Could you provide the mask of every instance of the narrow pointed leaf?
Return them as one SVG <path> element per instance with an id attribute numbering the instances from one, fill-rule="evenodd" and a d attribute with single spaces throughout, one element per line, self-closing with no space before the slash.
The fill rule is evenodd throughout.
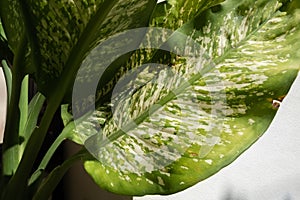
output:
<path id="1" fill-rule="evenodd" d="M 33 131 L 37 126 L 38 118 L 43 105 L 45 101 L 45 97 L 42 94 L 38 93 L 32 98 L 28 106 L 28 115 L 26 121 L 26 123 L 23 129 L 24 130 L 21 130 L 20 136 L 23 137 L 24 140 L 22 144 L 21 143 L 22 149 L 24 149 Z M 21 151 L 21 155 L 23 152 L 24 151 Z"/>

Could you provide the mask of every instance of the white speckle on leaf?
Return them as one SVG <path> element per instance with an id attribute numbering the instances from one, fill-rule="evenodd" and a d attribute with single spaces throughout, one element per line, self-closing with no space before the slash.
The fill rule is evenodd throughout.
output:
<path id="1" fill-rule="evenodd" d="M 248 124 L 253 125 L 255 122 L 256 121 L 252 119 L 248 119 Z"/>
<path id="2" fill-rule="evenodd" d="M 259 96 L 263 96 L 265 94 L 263 92 L 259 92 L 255 95 Z"/>
<path id="3" fill-rule="evenodd" d="M 270 19 L 269 22 L 270 23 L 278 23 L 282 21 L 282 18 L 277 17 L 277 18 Z"/>
<path id="4" fill-rule="evenodd" d="M 229 134 L 232 133 L 232 129 L 231 129 L 230 125 L 226 124 L 223 124 L 224 130 L 224 132 Z M 232 112 L 233 114 L 233 111 Z"/>
<path id="5" fill-rule="evenodd" d="M 165 184 L 163 180 L 159 175 L 157 178 L 159 186 L 160 185 L 165 186 Z"/>
<path id="6" fill-rule="evenodd" d="M 210 165 L 214 162 L 210 159 L 208 159 L 204 161 L 206 162 L 206 163 Z"/>
<path id="7" fill-rule="evenodd" d="M 146 178 L 146 181 L 151 184 L 152 184 L 153 186 L 154 182 Z"/>
<path id="8" fill-rule="evenodd" d="M 240 131 L 236 133 L 239 133 L 237 134 L 241 136 L 245 134 L 241 131 Z"/>
<path id="9" fill-rule="evenodd" d="M 126 181 L 131 181 L 131 178 L 129 176 L 125 176 Z"/>
<path id="10" fill-rule="evenodd" d="M 166 172 L 160 171 L 160 173 L 169 177 L 171 176 L 171 174 Z"/>
<path id="11" fill-rule="evenodd" d="M 188 170 L 189 168 L 185 166 L 179 166 L 183 169 Z"/>

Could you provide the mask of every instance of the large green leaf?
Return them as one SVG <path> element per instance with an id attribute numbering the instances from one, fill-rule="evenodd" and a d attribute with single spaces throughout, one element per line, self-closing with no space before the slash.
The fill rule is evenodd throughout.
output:
<path id="1" fill-rule="evenodd" d="M 34 1 L 30 0 L 24 1 L 3 0 L 1 7 L 10 9 L 1 11 L 1 15 L 7 32 L 10 37 L 8 39 L 13 49 L 17 49 L 21 35 L 27 34 L 29 42 L 29 51 L 31 55 L 26 66 L 27 72 L 34 73 L 38 88 L 41 92 L 47 96 L 53 95 L 63 81 L 57 80 L 73 77 L 85 55 L 93 45 L 100 42 L 110 36 L 128 29 L 147 26 L 149 22 L 149 19 L 156 4 L 155 0 L 132 1 L 116 0 L 112 1 L 108 0 L 102 0 L 50 1 Z"/>
<path id="2" fill-rule="evenodd" d="M 77 95 L 75 99 L 73 97 L 73 114 L 80 115 L 93 106 L 95 100 L 98 106 L 100 104 L 102 112 L 101 114 L 101 121 L 105 121 L 110 112 L 110 108 L 102 105 L 107 103 L 107 97 L 110 97 L 113 88 L 118 79 L 132 69 L 138 67 L 144 63 L 150 61 L 169 62 L 169 59 L 165 59 L 156 49 L 152 50 L 154 41 L 159 46 L 162 41 L 161 34 L 154 38 L 151 31 L 143 38 L 149 38 L 142 40 L 145 44 L 131 56 L 127 63 L 123 64 L 120 68 L 113 67 L 106 69 L 105 62 L 109 62 L 111 58 L 117 59 L 118 51 L 123 48 L 124 50 L 131 49 L 135 50 L 138 45 L 135 40 L 144 36 L 143 31 L 136 30 L 136 34 L 132 32 L 128 34 L 135 34 L 135 39 L 130 41 L 126 38 L 125 40 L 120 37 L 113 42 L 117 48 L 110 48 L 109 51 L 101 49 L 98 50 L 95 48 L 85 63 L 82 64 L 81 69 L 85 73 L 78 72 L 77 80 L 83 79 L 84 81 L 78 81 L 83 83 L 87 78 L 92 83 L 99 78 L 99 74 L 101 70 L 106 70 L 99 81 L 100 88 L 94 93 Z M 156 26 L 161 25 L 166 29 L 161 32 L 166 32 L 166 35 L 170 34 L 171 29 L 176 29 L 205 10 L 223 1 L 221 0 L 215 1 L 207 0 L 199 2 L 200 1 L 170 1 L 158 4 L 153 12 L 151 25 Z M 83 143 L 84 139 L 91 134 L 89 131 L 85 131 L 78 134 L 76 132 L 70 133 L 69 139 L 81 144 Z M 64 109 L 62 113 L 63 117 L 69 115 L 69 110 Z M 156 53 L 158 61 L 153 58 L 153 50 Z M 112 66 L 119 65 L 117 60 L 113 62 Z M 104 61 L 98 58 L 100 54 L 106 60 Z M 91 86 L 84 85 L 85 88 L 91 88 Z M 81 89 L 80 92 L 82 93 L 86 92 Z M 89 93 L 89 89 L 85 89 L 87 93 Z M 127 35 L 126 31 L 121 34 Z M 151 42 L 148 41 L 151 36 Z M 166 8 L 165 4 L 169 4 Z M 165 9 L 165 13 L 161 11 Z M 85 130 L 89 130 L 86 126 Z M 113 76 L 110 74 L 116 74 Z"/>
<path id="3" fill-rule="evenodd" d="M 155 26 L 159 26 L 163 27 L 167 29 L 171 29 L 175 30 L 183 24 L 193 18 L 204 10 L 221 2 L 221 0 L 215 1 L 207 0 L 199 2 L 200 1 L 173 1 L 161 3 L 157 5 L 152 15 L 151 25 Z M 150 43 L 144 46 L 144 49 L 140 49 L 134 52 L 129 60 L 129 56 L 124 59 L 120 63 L 120 59 L 116 59 L 112 64 L 112 66 L 122 66 L 118 68 L 114 67 L 110 67 L 101 78 L 99 82 L 99 87 L 96 93 L 96 97 L 97 104 L 102 104 L 106 102 L 108 97 L 110 96 L 114 85 L 122 75 L 123 75 L 131 69 L 137 67 L 150 60 L 157 62 L 169 62 L 169 58 L 164 58 L 160 55 L 154 59 L 153 51 L 158 54 L 156 50 L 151 49 L 154 44 Z M 128 46 L 132 47 L 133 45 L 137 46 L 136 39 L 130 42 L 126 41 L 119 41 L 113 44 L 119 48 L 117 50 L 111 49 L 107 52 L 105 56 L 109 58 L 116 55 L 118 50 L 123 47 L 130 49 Z M 76 111 L 81 113 L 85 111 L 91 107 L 90 99 L 94 98 L 92 97 L 88 98 L 77 100 L 76 105 Z M 92 65 L 91 69 L 86 66 L 85 71 L 90 71 L 90 73 L 85 73 L 84 77 L 87 77 L 92 80 L 98 74 L 96 70 L 103 69 L 103 63 L 96 59 L 98 63 L 102 63 L 97 67 L 92 64 L 84 64 L 87 65 Z M 142 38 L 145 34 L 136 33 L 136 38 Z M 156 39 L 160 42 L 161 35 Z M 94 62 L 95 59 L 90 59 L 90 63 Z M 99 52 L 98 53 L 94 53 L 97 57 L 97 54 L 104 54 Z M 178 13 L 184 10 L 185 12 L 181 14 Z M 112 74 L 116 74 L 112 78 Z M 149 37 L 146 34 L 145 38 Z M 128 60 L 126 63 L 126 58 Z M 168 4 L 167 6 L 164 4 Z"/>
<path id="4" fill-rule="evenodd" d="M 193 20 L 185 24 L 167 41 L 169 45 L 178 46 L 186 45 L 184 50 L 188 53 L 180 58 L 169 68 L 164 68 L 153 74 L 153 69 L 149 66 L 142 68 L 140 72 L 135 74 L 135 80 L 120 82 L 119 86 L 127 92 L 116 93 L 113 97 L 111 107 L 113 111 L 112 115 L 106 115 L 107 111 L 100 106 L 97 110 L 88 120 L 78 124 L 76 131 L 89 138 L 85 141 L 85 145 L 98 160 L 85 161 L 85 168 L 98 185 L 113 192 L 130 195 L 139 195 L 160 193 L 165 194 L 173 193 L 184 189 L 214 174 L 234 160 L 263 134 L 268 127 L 276 113 L 276 109 L 272 104 L 272 100 L 280 100 L 288 91 L 299 70 L 300 54 L 295 50 L 300 47 L 299 39 L 300 35 L 300 14 L 298 10 L 288 13 L 280 11 L 281 3 L 275 0 L 245 1 L 229 0 L 224 3 L 199 15 Z M 191 38 L 198 43 L 198 47 L 193 47 L 194 43 L 189 43 Z M 189 51 L 195 48 L 193 55 L 188 57 Z M 178 33 L 182 33 L 191 36 L 187 38 Z M 99 131 L 99 122 L 102 127 Z M 98 133 L 92 136 L 88 134 Z"/>

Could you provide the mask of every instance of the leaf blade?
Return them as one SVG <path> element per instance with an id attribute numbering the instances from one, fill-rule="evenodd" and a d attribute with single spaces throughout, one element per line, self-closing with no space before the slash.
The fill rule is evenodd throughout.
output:
<path id="1" fill-rule="evenodd" d="M 202 138 L 197 135 L 193 139 L 187 136 L 183 141 L 188 140 L 190 145 L 183 152 L 180 158 L 174 158 L 165 168 L 155 162 L 155 158 L 159 157 L 160 163 L 168 154 L 168 150 L 147 159 L 147 147 L 152 146 L 152 152 L 159 151 L 170 134 L 165 129 L 165 135 L 153 134 L 149 136 L 145 132 L 151 132 L 151 126 L 143 130 L 142 123 L 155 124 L 159 118 L 158 124 L 167 124 L 165 119 L 155 116 L 145 117 L 135 129 L 119 137 L 112 137 L 116 139 L 99 150 L 99 154 L 93 154 L 102 162 L 92 161 L 86 161 L 85 168 L 99 185 L 113 192 L 124 194 L 139 195 L 160 193 L 167 194 L 182 190 L 215 173 L 235 159 L 261 136 L 271 122 L 276 112 L 272 105 L 271 101 L 287 93 L 299 70 L 299 54 L 291 52 L 291 45 L 300 45 L 297 41 L 299 37 L 299 17 L 279 12 L 280 5 L 279 1 L 261 1 L 257 3 L 239 4 L 235 16 L 226 15 L 225 8 L 229 9 L 237 1 L 229 1 L 224 6 L 225 14 L 220 22 L 215 19 L 223 15 L 216 13 L 216 17 L 208 16 L 215 24 L 216 39 L 206 49 L 215 48 L 209 54 L 215 59 L 217 72 L 207 71 L 201 79 L 205 82 L 216 82 L 213 78 L 219 75 L 226 84 L 225 90 L 227 101 L 227 106 L 220 106 L 225 117 L 222 122 L 222 129 L 213 131 L 210 136 L 205 138 L 204 145 L 199 142 Z M 133 120 L 146 110 L 142 102 L 147 102 L 148 98 L 142 98 L 143 91 L 150 90 L 155 84 L 149 84 L 138 91 L 131 101 L 136 103 L 126 107 L 124 103 L 119 106 L 121 111 L 128 109 L 133 111 L 141 108 L 142 112 L 132 116 Z M 108 122 L 102 131 L 105 136 L 109 136 L 113 132 L 124 127 L 131 118 L 129 113 L 127 118 L 121 115 L 125 122 Z M 188 32 L 205 45 L 205 36 L 212 33 L 208 30 L 209 26 L 201 25 L 199 33 L 190 33 L 188 27 L 195 27 L 188 23 L 187 29 L 183 28 L 179 30 Z M 190 78 L 192 87 L 196 85 L 193 92 L 197 94 L 198 100 L 205 100 L 201 81 L 196 78 Z M 223 34 L 227 30 L 232 30 L 235 38 Z M 242 33 L 239 28 L 245 28 L 250 22 L 254 25 L 246 30 Z M 181 112 L 192 112 L 180 105 Z M 229 26 L 234 25 L 228 29 L 223 27 L 216 29 L 224 24 Z M 230 23 L 229 17 L 235 17 L 234 24 Z M 181 152 L 178 146 L 182 143 L 177 143 L 174 148 Z M 220 136 L 221 141 L 216 140 L 213 136 Z M 139 160 L 138 156 L 143 157 L 146 161 Z M 179 105 L 179 102 L 173 99 L 174 104 Z M 149 99 L 153 98 L 154 90 L 151 97 L 148 92 Z M 251 20 L 252 15 L 259 16 Z M 182 133 L 189 133 L 186 128 Z M 222 132 L 214 135 L 214 131 Z M 239 20 L 238 16 L 246 17 Z M 97 141 L 97 137 L 90 140 Z M 197 128 L 192 128 L 195 133 Z M 166 108 L 168 103 L 162 106 Z M 197 119 L 187 118 L 197 121 Z M 153 117 L 154 121 L 149 119 Z M 157 98 L 154 102 L 158 102 Z M 174 123 L 171 127 L 175 127 Z"/>
<path id="2" fill-rule="evenodd" d="M 108 1 L 100 0 L 96 1 L 90 0 L 88 1 L 46 2 L 27 1 L 27 6 L 31 9 L 30 11 L 36 32 L 37 39 L 40 52 L 37 52 L 41 60 L 41 67 L 37 69 L 35 74 L 40 92 L 49 97 L 53 87 L 48 87 L 49 82 L 56 85 L 57 80 L 65 79 L 72 74 L 73 79 L 80 64 L 85 55 L 95 43 L 99 43 L 110 36 L 127 29 L 143 26 L 148 22 L 147 16 L 141 16 L 141 12 L 145 10 L 149 10 L 151 15 L 151 10 L 155 5 L 155 0 L 128 2 L 130 1 Z M 70 68 L 74 67 L 75 69 L 70 74 Z M 134 23 L 131 19 L 135 19 Z M 137 9 L 141 6 L 140 10 Z"/>

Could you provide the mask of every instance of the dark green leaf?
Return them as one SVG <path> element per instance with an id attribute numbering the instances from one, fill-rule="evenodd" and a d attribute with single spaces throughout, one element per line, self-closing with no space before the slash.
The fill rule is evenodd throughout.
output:
<path id="1" fill-rule="evenodd" d="M 20 4 L 16 1 L 5 0 L 1 0 L 0 3 L 0 15 L 3 26 L 7 34 L 8 43 L 15 54 L 20 43 L 22 35 L 25 34 L 24 31 L 24 25 L 21 13 L 21 9 Z"/>
<path id="2" fill-rule="evenodd" d="M 63 71 L 71 71 L 68 75 L 76 73 L 79 66 L 84 57 L 92 46 L 103 41 L 109 37 L 125 30 L 147 25 L 150 16 L 155 5 L 155 0 L 131 1 L 106 1 L 102 0 L 68 1 L 54 1 L 46 2 L 28 0 L 27 5 L 32 23 L 33 30 L 32 34 L 36 35 L 36 40 L 34 45 L 38 51 L 34 53 L 39 59 L 41 65 L 37 70 L 35 74 L 39 88 L 44 94 L 48 95 L 56 83 L 58 79 L 65 79 L 61 75 Z"/>

